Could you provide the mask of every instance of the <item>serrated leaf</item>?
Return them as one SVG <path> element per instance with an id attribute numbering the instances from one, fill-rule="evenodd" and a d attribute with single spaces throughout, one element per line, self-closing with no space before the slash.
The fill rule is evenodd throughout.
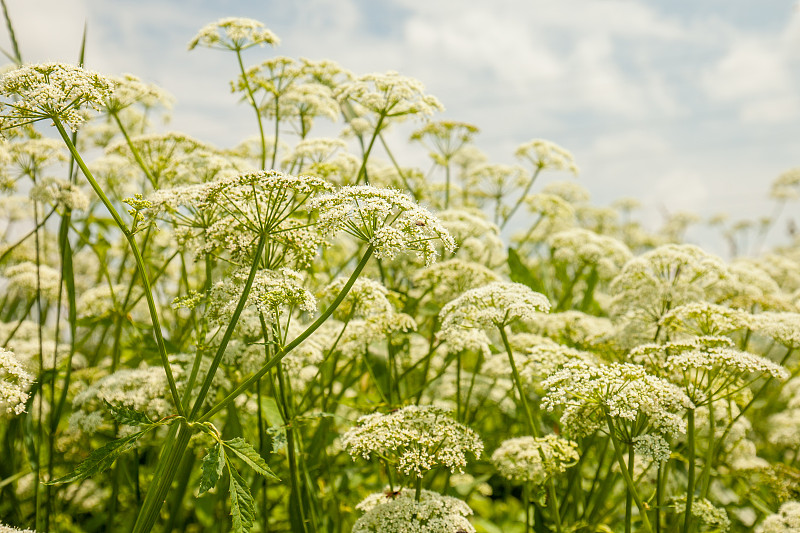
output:
<path id="1" fill-rule="evenodd" d="M 106 407 L 111 413 L 114 418 L 119 424 L 131 426 L 142 426 L 151 425 L 154 423 L 146 414 L 127 407 L 123 405 L 118 406 L 114 405 L 109 402 L 104 400 Z"/>
<path id="2" fill-rule="evenodd" d="M 224 450 L 218 442 L 207 454 L 204 458 L 201 465 L 202 475 L 199 487 L 199 494 L 202 494 L 214 487 L 222 475 L 225 464 L 225 454 Z"/>
<path id="3" fill-rule="evenodd" d="M 252 468 L 259 474 L 265 477 L 280 480 L 271 470 L 266 462 L 254 448 L 241 437 L 238 437 L 222 443 Z"/>
<path id="4" fill-rule="evenodd" d="M 237 470 L 229 465 L 231 511 L 233 531 L 235 533 L 249 533 L 250 529 L 253 525 L 255 516 L 254 501 L 246 483 Z"/>
<path id="5" fill-rule="evenodd" d="M 143 430 L 133 434 L 110 442 L 98 449 L 92 452 L 72 473 L 52 481 L 45 483 L 51 485 L 71 482 L 85 479 L 95 474 L 102 472 L 112 465 L 115 460 L 122 454 L 135 446 L 137 440 L 155 426 L 150 426 Z"/>

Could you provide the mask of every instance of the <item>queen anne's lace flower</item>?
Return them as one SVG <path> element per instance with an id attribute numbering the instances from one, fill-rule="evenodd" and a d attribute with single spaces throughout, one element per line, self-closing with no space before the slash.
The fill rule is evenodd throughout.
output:
<path id="1" fill-rule="evenodd" d="M 579 228 L 575 228 L 554 234 L 547 239 L 552 250 L 553 261 L 557 264 L 570 264 L 578 268 L 587 265 L 591 268 L 596 269 L 602 279 L 608 279 L 614 276 L 620 269 L 632 256 L 626 245 L 616 239 Z"/>
<path id="2" fill-rule="evenodd" d="M 280 44 L 280 39 L 260 22 L 254 19 L 237 17 L 229 17 L 220 19 L 201 28 L 198 33 L 190 42 L 188 46 L 189 50 L 194 49 L 197 45 L 226 50 L 242 50 L 257 45 L 269 44 L 274 46 Z"/>
<path id="3" fill-rule="evenodd" d="M 104 103 L 107 110 L 112 113 L 118 113 L 130 106 L 139 103 L 148 108 L 158 105 L 170 108 L 174 99 L 169 93 L 155 85 L 142 82 L 140 78 L 131 74 L 124 74 L 118 77 L 111 76 L 107 78 L 112 87 L 112 92 Z"/>
<path id="4" fill-rule="evenodd" d="M 754 316 L 754 324 L 752 328 L 760 334 L 765 336 L 770 337 L 779 343 L 790 348 L 800 348 L 800 313 L 782 312 L 764 312 Z"/>
<path id="5" fill-rule="evenodd" d="M 771 184 L 770 197 L 776 200 L 782 201 L 791 200 L 797 200 L 800 196 L 800 167 L 796 167 L 788 170 L 780 174 Z"/>
<path id="6" fill-rule="evenodd" d="M 89 198 L 82 190 L 75 185 L 67 181 L 54 178 L 44 178 L 36 183 L 31 189 L 29 193 L 32 200 L 71 210 L 86 210 L 89 205 Z"/>
<path id="7" fill-rule="evenodd" d="M 501 474 L 508 479 L 520 482 L 530 482 L 536 485 L 543 485 L 549 478 L 564 472 L 567 468 L 575 465 L 579 458 L 577 443 L 551 434 L 543 437 L 536 438 L 528 436 L 510 439 L 503 442 L 492 455 L 492 461 L 497 467 Z"/>
<path id="8" fill-rule="evenodd" d="M 577 175 L 578 173 L 578 168 L 574 161 L 572 154 L 565 149 L 549 141 L 541 139 L 534 139 L 517 147 L 515 154 L 518 158 L 528 160 L 537 168 L 557 170 L 565 170 Z"/>
<path id="9" fill-rule="evenodd" d="M 111 94 L 111 85 L 107 78 L 97 73 L 72 65 L 60 63 L 26 64 L 6 73 L 0 82 L 0 94 L 12 100 L 5 103 L 0 108 L 0 129 L 4 130 L 44 119 L 57 119 L 65 123 L 74 131 L 89 118 L 89 109 L 99 110 Z"/>
<path id="10" fill-rule="evenodd" d="M 29 396 L 28 390 L 33 382 L 33 377 L 29 373 L 25 371 L 13 352 L 0 347 L 0 410 L 7 412 L 13 412 L 18 415 L 25 411 L 25 405 Z"/>
<path id="11" fill-rule="evenodd" d="M 440 465 L 447 467 L 452 472 L 462 472 L 467 460 L 467 452 L 478 458 L 483 450 L 483 444 L 475 432 L 452 419 L 443 409 L 431 406 L 419 406 L 411 405 L 387 414 L 377 413 L 361 417 L 358 421 L 358 425 L 343 435 L 342 440 L 344 447 L 353 458 L 359 456 L 369 460 L 373 453 L 396 464 L 398 469 L 406 475 L 421 477 L 429 470 Z"/>
<path id="12" fill-rule="evenodd" d="M 418 271 L 413 277 L 414 283 L 423 291 L 431 294 L 432 299 L 437 302 L 446 302 L 451 300 L 468 290 L 493 282 L 500 280 L 499 276 L 493 271 L 478 263 L 456 259 L 447 260 Z"/>
<path id="13" fill-rule="evenodd" d="M 682 417 L 682 411 L 694 406 L 688 397 L 675 385 L 664 379 L 648 374 L 642 366 L 626 363 L 614 363 L 606 365 L 596 365 L 577 360 L 565 364 L 563 368 L 541 383 L 547 394 L 542 400 L 542 406 L 550 411 L 559 406 L 565 407 L 560 422 L 566 433 L 577 436 L 585 436 L 606 425 L 606 415 L 617 424 L 636 424 L 638 433 L 622 432 L 622 436 L 627 439 L 643 434 L 655 432 L 660 434 L 673 436 L 685 432 L 686 424 Z"/>
<path id="14" fill-rule="evenodd" d="M 336 98 L 341 102 L 350 102 L 362 109 L 373 113 L 383 118 L 391 117 L 395 119 L 412 115 L 431 115 L 435 112 L 443 110 L 441 103 L 434 97 L 424 93 L 424 87 L 422 83 L 412 78 L 400 75 L 396 72 L 391 71 L 384 74 L 375 73 L 362 76 L 353 81 L 342 84 L 335 91 Z"/>
<path id="15" fill-rule="evenodd" d="M 42 297 L 55 301 L 58 297 L 61 279 L 58 271 L 51 267 L 46 265 L 41 265 L 37 266 L 34 262 L 27 261 L 6 268 L 4 274 L 12 288 L 32 298 L 36 296 L 38 291 Z"/>
<path id="16" fill-rule="evenodd" d="M 541 312 L 548 312 L 550 304 L 546 297 L 521 284 L 509 282 L 494 282 L 466 292 L 446 305 L 440 313 L 441 323 L 440 335 L 454 352 L 464 349 L 483 349 L 490 342 L 483 329 L 492 329 L 502 327 L 516 320 L 533 320 Z"/>
<path id="17" fill-rule="evenodd" d="M 372 186 L 344 186 L 331 193 L 316 198 L 309 204 L 312 210 L 319 210 L 318 226 L 321 232 L 329 236 L 342 230 L 374 247 L 376 257 L 392 259 L 403 250 L 414 250 L 428 264 L 432 264 L 437 254 L 434 241 L 440 241 L 446 250 L 451 251 L 455 249 L 455 243 L 453 239 L 437 218 L 406 195 L 398 190 L 377 188 Z"/>
<path id="18" fill-rule="evenodd" d="M 755 533 L 795 533 L 800 530 L 800 502 L 796 501 L 789 501 L 782 504 L 778 512 L 767 516 L 763 522 L 756 528 Z"/>
<path id="19" fill-rule="evenodd" d="M 706 302 L 693 302 L 674 308 L 664 315 L 660 323 L 666 327 L 675 330 L 682 330 L 697 335 L 705 336 L 714 335 L 726 335 L 743 328 L 752 327 L 755 317 L 746 311 L 722 306 Z"/>
<path id="20" fill-rule="evenodd" d="M 469 522 L 466 517 L 472 514 L 472 510 L 463 501 L 428 490 L 422 490 L 419 503 L 415 499 L 415 491 L 408 489 L 402 489 L 398 491 L 387 491 L 370 495 L 355 507 L 365 514 L 356 521 L 351 533 L 475 533 L 475 529 Z"/>

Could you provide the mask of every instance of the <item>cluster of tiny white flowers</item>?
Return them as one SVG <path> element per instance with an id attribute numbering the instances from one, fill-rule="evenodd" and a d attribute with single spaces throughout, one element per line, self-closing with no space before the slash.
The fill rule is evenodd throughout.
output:
<path id="1" fill-rule="evenodd" d="M 446 411 L 438 407 L 411 405 L 387 414 L 377 413 L 361 417 L 356 426 L 343 435 L 342 442 L 345 449 L 354 459 L 359 456 L 369 460 L 373 454 L 397 463 L 398 469 L 406 475 L 421 477 L 429 470 L 440 465 L 447 467 L 452 472 L 462 472 L 467 462 L 467 452 L 478 458 L 483 450 L 483 443 L 475 432 L 452 419 Z"/>
<path id="2" fill-rule="evenodd" d="M 6 129 L 44 119 L 57 119 L 65 123 L 74 131 L 89 117 L 88 108 L 99 110 L 111 94 L 111 84 L 104 76 L 75 65 L 59 63 L 26 64 L 6 73 L 0 82 L 0 94 L 14 100 L 0 105 L 0 129 Z"/>
<path id="3" fill-rule="evenodd" d="M 455 250 L 455 242 L 449 233 L 436 217 L 399 190 L 369 186 L 344 186 L 331 193 L 316 197 L 310 203 L 310 209 L 319 211 L 318 227 L 323 234 L 330 235 L 342 230 L 373 246 L 376 257 L 392 259 L 403 250 L 414 250 L 427 264 L 432 264 L 437 254 L 434 241 L 440 241 L 447 251 Z"/>
<path id="4" fill-rule="evenodd" d="M 86 210 L 89 206 L 89 198 L 79 187 L 65 180 L 54 178 L 44 178 L 36 183 L 29 192 L 30 198 L 34 201 L 49 204 L 71 210 Z"/>
<path id="5" fill-rule="evenodd" d="M 476 209 L 449 209 L 438 213 L 437 215 L 442 224 L 452 235 L 458 245 L 457 256 L 491 266 L 505 260 L 504 251 L 506 246 L 500 236 L 500 231 L 498 226 L 488 220 L 486 214 Z"/>
<path id="6" fill-rule="evenodd" d="M 531 330 L 557 341 L 581 347 L 585 349 L 598 343 L 605 337 L 609 335 L 613 328 L 613 324 L 608 318 L 591 315 L 578 311 L 571 310 L 558 313 L 542 314 L 531 324 Z"/>
<path id="7" fill-rule="evenodd" d="M 725 533 L 730 530 L 731 523 L 727 513 L 724 509 L 715 506 L 706 498 L 693 499 L 691 511 L 692 516 L 706 526 L 708 526 L 710 531 L 716 531 L 720 533 Z M 681 511 L 685 508 L 686 496 L 673 499 L 673 505 L 677 510 Z"/>
<path id="8" fill-rule="evenodd" d="M 642 314 L 654 321 L 658 321 L 669 308 L 696 301 L 705 300 L 709 289 L 721 279 L 725 278 L 727 272 L 724 263 L 718 258 L 693 245 L 668 244 L 661 246 L 627 262 L 620 273 L 614 279 L 611 284 L 611 290 L 615 295 L 612 305 L 614 311 L 619 315 L 629 313 Z"/>
<path id="9" fill-rule="evenodd" d="M 536 167 L 544 169 L 559 170 L 563 170 L 571 172 L 576 175 L 578 174 L 578 168 L 571 153 L 567 150 L 549 141 L 541 139 L 535 139 L 517 146 L 515 154 L 518 158 L 528 160 Z"/>
<path id="10" fill-rule="evenodd" d="M 800 530 L 800 502 L 796 501 L 788 501 L 782 504 L 778 512 L 767 516 L 763 522 L 756 528 L 755 533 L 795 533 Z"/>
<path id="11" fill-rule="evenodd" d="M 20 174 L 26 174 L 36 179 L 40 178 L 39 174 L 45 167 L 63 162 L 67 160 L 63 142 L 49 138 L 33 138 L 9 143 L 7 147 L 10 162 L 19 170 Z"/>
<path id="12" fill-rule="evenodd" d="M 139 103 L 148 108 L 160 105 L 170 108 L 174 99 L 170 94 L 163 89 L 155 85 L 142 82 L 140 78 L 134 75 L 126 73 L 120 76 L 111 76 L 107 77 L 113 91 L 105 102 L 105 107 L 112 113 L 118 113 L 129 106 Z"/>
<path id="13" fill-rule="evenodd" d="M 551 434 L 537 438 L 528 436 L 510 439 L 502 442 L 492 455 L 492 461 L 502 475 L 508 479 L 521 482 L 531 482 L 536 485 L 542 485 L 550 478 L 566 471 L 566 469 L 576 464 L 579 458 L 578 447 L 577 443 L 555 435 Z"/>
<path id="14" fill-rule="evenodd" d="M 391 71 L 384 74 L 376 73 L 361 76 L 352 81 L 344 83 L 335 90 L 335 96 L 341 102 L 351 102 L 364 109 L 384 117 L 403 117 L 411 115 L 431 116 L 434 112 L 443 110 L 442 104 L 434 97 L 424 93 L 424 85 L 418 80 Z"/>
<path id="15" fill-rule="evenodd" d="M 438 263 L 416 272 L 413 278 L 415 285 L 425 292 L 430 293 L 432 299 L 437 302 L 450 301 L 466 291 L 493 282 L 499 281 L 500 277 L 493 271 L 478 263 L 456 258 Z"/>
<path id="16" fill-rule="evenodd" d="M 655 434 L 644 434 L 633 438 L 633 445 L 635 453 L 647 457 L 649 457 L 658 462 L 662 462 L 669 459 L 671 452 L 668 442 L 661 435 Z"/>
<path id="17" fill-rule="evenodd" d="M 189 43 L 188 48 L 192 51 L 197 45 L 226 50 L 242 50 L 257 45 L 264 46 L 264 44 L 275 45 L 280 44 L 280 39 L 260 22 L 254 19 L 238 17 L 230 17 L 220 19 L 201 28 L 198 33 Z"/>
<path id="18" fill-rule="evenodd" d="M 586 188 L 579 184 L 573 181 L 555 181 L 544 186 L 541 192 L 545 194 L 550 194 L 561 198 L 573 206 L 580 206 L 590 201 L 590 195 Z"/>
<path id="19" fill-rule="evenodd" d="M 796 200 L 800 198 L 800 167 L 796 167 L 788 170 L 780 174 L 771 184 L 770 197 L 774 199 L 783 201 L 790 200 Z"/>
<path id="20" fill-rule="evenodd" d="M 36 530 L 26 529 L 20 529 L 9 526 L 3 525 L 5 524 L 0 523 L 0 533 L 36 533 Z"/>
<path id="21" fill-rule="evenodd" d="M 125 296 L 127 290 L 127 286 L 122 284 L 114 284 L 113 286 L 101 285 L 87 289 L 81 293 L 76 302 L 76 309 L 80 317 L 101 318 L 115 311 L 119 311 L 116 306 L 120 305 Z M 134 290 L 134 295 L 138 292 Z"/>
<path id="22" fill-rule="evenodd" d="M 388 289 L 378 281 L 366 278 L 358 278 L 352 286 L 335 312 L 335 316 L 340 319 L 347 317 L 381 317 L 392 314 L 395 309 L 387 297 L 389 293 Z M 347 278 L 339 277 L 325 287 L 322 292 L 322 297 L 327 300 L 331 300 L 340 293 L 347 281 Z"/>
<path id="23" fill-rule="evenodd" d="M 32 298 L 36 296 L 38 290 L 43 298 L 55 301 L 58 297 L 61 279 L 59 271 L 47 265 L 41 265 L 37 266 L 34 262 L 27 261 L 9 267 L 5 269 L 4 274 L 8 281 L 10 287 Z"/>
<path id="24" fill-rule="evenodd" d="M 694 406 L 686 394 L 675 385 L 664 379 L 648 374 L 642 366 L 628 363 L 613 363 L 605 365 L 595 365 L 579 360 L 566 362 L 563 368 L 546 379 L 542 384 L 547 393 L 542 399 L 542 406 L 550 412 L 560 405 L 564 407 L 561 422 L 563 428 L 572 435 L 585 436 L 604 426 L 606 416 L 628 422 L 635 422 L 641 417 L 648 421 L 648 425 L 657 433 L 674 436 L 685 432 L 686 424 L 682 417 L 684 410 Z"/>
<path id="25" fill-rule="evenodd" d="M 689 303 L 676 307 L 665 314 L 660 323 L 666 327 L 675 330 L 683 330 L 696 335 L 726 335 L 743 328 L 752 327 L 755 317 L 748 312 L 703 301 Z"/>
<path id="26" fill-rule="evenodd" d="M 796 348 L 800 347 L 800 313 L 786 312 L 764 312 L 754 315 L 754 324 L 751 328 L 760 334 L 772 338 L 777 342 L 791 348 Z"/>
<path id="27" fill-rule="evenodd" d="M 394 492 L 387 489 L 387 491 L 371 494 L 355 507 L 365 513 L 353 526 L 352 533 L 475 533 L 475 529 L 466 518 L 473 512 L 463 500 L 422 489 L 419 503 L 415 499 L 415 490 L 403 489 Z"/>
<path id="28" fill-rule="evenodd" d="M 549 245 L 553 251 L 552 257 L 554 262 L 571 264 L 576 266 L 589 265 L 596 269 L 601 279 L 609 279 L 616 275 L 625 263 L 631 259 L 632 254 L 626 245 L 614 238 L 603 235 L 581 228 L 574 228 L 551 235 L 547 240 Z"/>
<path id="29" fill-rule="evenodd" d="M 316 311 L 316 300 L 311 292 L 303 287 L 303 275 L 286 267 L 279 270 L 259 270 L 255 276 L 248 296 L 246 305 L 265 315 L 265 319 L 269 322 L 276 320 L 282 312 L 294 308 L 309 312 Z M 230 320 L 241 296 L 249 273 L 244 270 L 238 270 L 223 281 L 219 282 L 212 288 L 207 309 L 207 316 L 216 323 L 224 324 Z"/>
<path id="30" fill-rule="evenodd" d="M 25 371 L 13 352 L 0 347 L 0 410 L 7 412 L 13 412 L 18 415 L 25 411 L 25 405 L 29 396 L 28 390 L 33 382 L 33 376 Z"/>
<path id="31" fill-rule="evenodd" d="M 502 327 L 516 320 L 534 320 L 540 313 L 549 311 L 550 304 L 545 296 L 532 290 L 528 287 L 518 283 L 497 281 L 468 291 L 444 306 L 440 312 L 441 328 L 439 335 L 453 350 L 476 349 L 475 341 L 479 341 L 478 346 L 489 344 L 484 329 Z"/>

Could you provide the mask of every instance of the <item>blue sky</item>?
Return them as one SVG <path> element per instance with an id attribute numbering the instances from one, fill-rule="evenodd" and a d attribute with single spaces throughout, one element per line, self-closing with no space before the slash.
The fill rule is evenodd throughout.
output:
<path id="1" fill-rule="evenodd" d="M 766 195 L 770 182 L 783 171 L 800 165 L 800 4 L 795 0 L 636 1 L 632 0 L 497 0 L 492 2 L 460 0 L 295 0 L 291 1 L 7 0 L 25 60 L 75 60 L 84 19 L 89 23 L 87 65 L 104 73 L 130 72 L 170 90 L 178 99 L 170 127 L 227 146 L 253 134 L 253 119 L 228 91 L 228 82 L 236 73 L 233 55 L 205 49 L 188 52 L 185 45 L 202 25 L 228 15 L 260 19 L 284 41 L 278 49 L 250 49 L 245 59 L 254 64 L 274 54 L 334 59 L 357 74 L 391 70 L 420 79 L 447 107 L 443 117 L 475 123 L 483 130 L 476 143 L 496 162 L 512 163 L 514 147 L 533 138 L 547 138 L 572 150 L 582 171 L 579 181 L 591 191 L 595 203 L 606 204 L 621 196 L 634 196 L 645 202 L 641 218 L 656 225 L 663 211 L 691 210 L 707 216 L 726 211 L 733 219 L 762 216 L 771 210 Z M 404 163 L 422 160 L 422 152 L 409 146 L 400 151 Z M 7 33 L 1 29 L 2 46 L 7 47 Z M 398 144 L 408 132 L 397 130 Z"/>

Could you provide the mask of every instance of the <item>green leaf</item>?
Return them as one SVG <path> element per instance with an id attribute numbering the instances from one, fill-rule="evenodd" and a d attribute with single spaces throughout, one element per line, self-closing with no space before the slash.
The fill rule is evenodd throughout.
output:
<path id="1" fill-rule="evenodd" d="M 214 447 L 210 450 L 204 458 L 201 465 L 202 471 L 202 475 L 199 488 L 199 493 L 202 494 L 214 487 L 222 475 L 226 457 L 223 447 L 217 442 Z"/>
<path id="2" fill-rule="evenodd" d="M 52 481 L 45 483 L 51 485 L 71 482 L 85 479 L 93 475 L 101 472 L 109 468 L 118 457 L 135 446 L 137 440 L 156 425 L 147 427 L 143 430 L 128 436 L 109 442 L 104 446 L 92 452 L 72 473 Z"/>
<path id="3" fill-rule="evenodd" d="M 238 437 L 222 443 L 246 463 L 259 474 L 267 478 L 280 479 L 271 471 L 266 462 L 254 448 L 241 437 Z"/>
<path id="4" fill-rule="evenodd" d="M 538 292 L 543 292 L 544 288 L 542 283 L 523 262 L 518 252 L 513 248 L 509 248 L 507 261 L 509 268 L 510 279 L 515 282 L 523 284 Z"/>
<path id="5" fill-rule="evenodd" d="M 131 426 L 144 426 L 151 425 L 154 423 L 146 414 L 127 407 L 123 405 L 116 406 L 107 401 L 104 400 L 106 407 L 119 424 Z"/>
<path id="6" fill-rule="evenodd" d="M 238 472 L 237 470 L 229 465 L 231 511 L 233 531 L 235 533 L 249 533 L 250 529 L 253 525 L 255 516 L 254 501 L 245 481 Z"/>

